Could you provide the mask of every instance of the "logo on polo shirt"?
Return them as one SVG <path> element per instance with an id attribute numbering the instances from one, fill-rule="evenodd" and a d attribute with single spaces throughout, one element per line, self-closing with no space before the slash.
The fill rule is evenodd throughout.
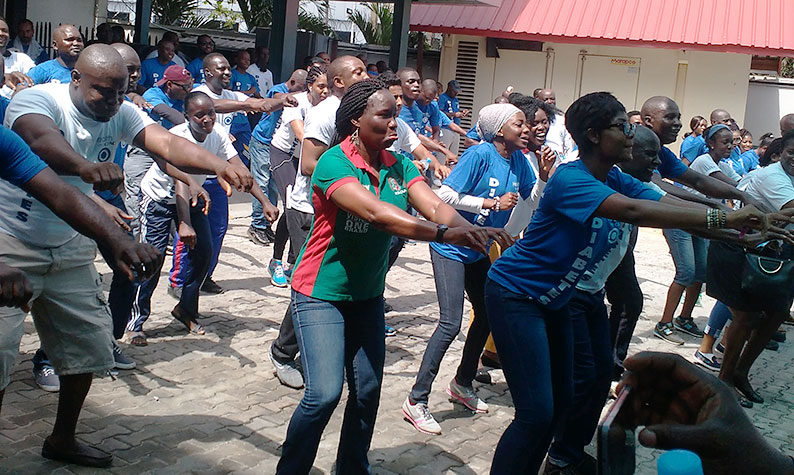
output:
<path id="1" fill-rule="evenodd" d="M 395 195 L 401 195 L 406 193 L 407 191 L 400 183 L 397 179 L 393 177 L 389 177 L 387 181 L 390 187 L 393 191 Z"/>
<path id="2" fill-rule="evenodd" d="M 110 149 L 106 147 L 101 149 L 99 153 L 97 158 L 99 162 L 104 162 L 108 161 L 111 155 Z"/>
<path id="3" fill-rule="evenodd" d="M 358 216 L 346 213 L 347 217 L 345 223 L 344 231 L 353 233 L 358 234 L 366 234 L 369 230 L 369 223 Z"/>

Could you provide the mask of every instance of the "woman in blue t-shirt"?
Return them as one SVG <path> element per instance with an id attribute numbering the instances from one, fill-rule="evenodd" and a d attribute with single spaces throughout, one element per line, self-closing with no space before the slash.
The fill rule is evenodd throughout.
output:
<path id="1" fill-rule="evenodd" d="M 618 241 L 622 221 L 640 226 L 677 227 L 694 229 L 743 228 L 766 229 L 769 218 L 752 207 L 737 211 L 687 209 L 656 202 L 669 200 L 618 169 L 614 164 L 630 160 L 634 125 L 629 123 L 624 107 L 610 93 L 590 93 L 577 100 L 566 112 L 566 125 L 579 147 L 580 160 L 559 166 L 547 185 L 538 207 L 523 238 L 510 248 L 491 266 L 485 288 L 485 298 L 490 326 L 515 407 L 515 417 L 497 445 L 491 473 L 537 473 L 549 446 L 553 428 L 572 397 L 573 342 L 567 304 L 574 288 L 584 272 L 603 257 Z"/>
<path id="2" fill-rule="evenodd" d="M 702 135 L 708 125 L 706 119 L 701 116 L 694 116 L 690 121 L 690 126 L 691 132 L 686 134 L 680 148 L 680 158 L 687 166 L 699 156 L 706 151 L 706 146 L 705 141 Z"/>
<path id="3" fill-rule="evenodd" d="M 415 383 L 402 408 L 403 414 L 420 432 L 438 434 L 442 431 L 427 407 L 429 394 L 445 352 L 460 330 L 464 303 L 464 291 L 469 297 L 476 318 L 469 329 L 461 361 L 455 377 L 450 381 L 446 391 L 451 397 L 473 411 L 483 413 L 488 411 L 488 405 L 478 398 L 472 386 L 477 370 L 478 360 L 490 332 L 483 294 L 485 281 L 490 264 L 488 256 L 471 249 L 448 243 L 430 243 L 430 251 L 440 311 L 440 320 L 428 343 Z M 478 133 L 484 141 L 467 149 L 438 192 L 442 200 L 450 204 L 468 221 L 477 226 L 503 228 L 519 198 L 529 199 L 536 182 L 535 175 L 522 151 L 529 144 L 530 124 L 521 110 L 512 104 L 490 104 L 479 112 Z M 549 175 L 546 168 L 541 178 L 544 182 Z"/>

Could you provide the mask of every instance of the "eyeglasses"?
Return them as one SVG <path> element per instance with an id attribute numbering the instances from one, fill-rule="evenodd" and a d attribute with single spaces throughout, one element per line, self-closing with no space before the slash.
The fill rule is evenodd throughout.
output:
<path id="1" fill-rule="evenodd" d="M 188 92 L 190 92 L 192 88 L 192 86 L 193 85 L 180 83 L 172 81 L 171 80 L 172 84 L 173 84 L 183 89 L 183 91 Z"/>
<path id="2" fill-rule="evenodd" d="M 214 41 L 202 41 L 204 42 L 200 42 L 199 45 L 200 46 L 214 45 L 215 44 Z"/>
<path id="3" fill-rule="evenodd" d="M 627 122 L 621 122 L 619 123 L 614 123 L 607 126 L 607 128 L 612 128 L 614 127 L 621 128 L 623 132 L 626 137 L 632 137 L 638 125 L 633 123 Z"/>

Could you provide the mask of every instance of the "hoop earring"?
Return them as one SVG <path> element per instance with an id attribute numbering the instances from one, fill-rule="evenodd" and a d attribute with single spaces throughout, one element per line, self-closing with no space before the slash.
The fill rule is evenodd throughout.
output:
<path id="1" fill-rule="evenodd" d="M 359 146 L 359 128 L 356 128 L 356 129 L 351 136 L 351 141 L 355 146 Z"/>

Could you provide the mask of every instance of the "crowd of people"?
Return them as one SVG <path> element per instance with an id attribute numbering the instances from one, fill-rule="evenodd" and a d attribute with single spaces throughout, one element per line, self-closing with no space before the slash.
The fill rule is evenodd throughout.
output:
<path id="1" fill-rule="evenodd" d="M 42 450 L 43 457 L 94 467 L 109 467 L 113 455 L 75 439 L 76 424 L 94 373 L 137 366 L 121 345 L 148 346 L 145 329 L 165 255 L 172 254 L 167 291 L 178 301 L 170 314 L 192 334 L 203 335 L 199 294 L 225 292 L 212 278 L 229 224 L 228 198 L 234 189 L 252 194 L 250 241 L 274 247 L 266 268 L 273 287 L 291 287 L 291 298 L 269 355 L 281 383 L 305 391 L 289 423 L 277 473 L 308 473 L 347 379 L 348 389 L 335 472 L 369 473 L 368 450 L 377 419 L 387 337 L 397 332 L 386 324 L 385 279 L 407 239 L 428 242 L 439 307 L 439 321 L 424 350 L 415 381 L 401 408 L 404 418 L 423 434 L 443 433 L 429 408 L 432 388 L 450 344 L 461 330 L 466 296 L 473 309 L 462 357 L 445 393 L 472 412 L 488 413 L 472 382 L 489 382 L 492 367 L 503 370 L 516 411 L 495 450 L 491 473 L 537 473 L 544 462 L 546 474 L 596 474 L 596 460 L 585 453 L 611 389 L 619 379 L 637 389 L 632 408 L 635 425 L 673 421 L 694 426 L 688 433 L 666 424 L 648 426 L 639 439 L 654 448 L 687 447 L 703 454 L 705 465 L 726 468 L 732 455 L 709 449 L 704 431 L 719 430 L 758 449 L 745 463 L 793 465 L 764 442 L 738 407 L 764 402 L 749 380 L 750 368 L 763 350 L 783 341 L 794 292 L 790 273 L 794 195 L 794 114 L 781 119 L 781 137 L 764 133 L 757 142 L 722 109 L 694 118 L 678 154 L 669 148 L 682 128 L 679 106 L 667 96 L 650 97 L 639 111 L 629 111 L 609 92 L 586 93 L 563 112 L 552 89 L 538 88 L 529 95 L 509 89 L 476 113 L 459 107 L 460 84 L 453 78 L 444 85 L 407 67 L 391 72 L 384 61 L 368 65 L 366 58 L 319 53 L 275 85 L 264 46 L 222 55 L 209 35 L 198 36 L 193 60 L 179 50 L 179 36 L 168 32 L 153 51 L 141 54 L 119 38 L 87 45 L 74 25 L 61 25 L 53 31 L 53 60 L 32 39 L 32 23 L 23 21 L 13 42 L 0 18 L 0 45 L 5 83 L 0 98 L 0 196 L 0 403 L 17 355 L 26 313 L 31 312 L 42 347 L 34 355 L 34 379 L 40 388 L 61 393 L 55 425 Z M 684 344 L 680 333 L 703 339 L 692 361 L 719 374 L 721 382 L 666 354 L 626 357 L 643 304 L 633 254 L 640 226 L 663 228 L 677 272 L 653 335 L 674 345 Z M 691 317 L 704 285 L 717 302 L 702 332 Z M 107 299 L 93 264 L 97 248 L 114 272 Z M 677 393 L 694 385 L 702 389 L 685 397 L 691 406 L 682 412 Z M 461 120 L 471 116 L 474 127 L 464 131 Z"/>

